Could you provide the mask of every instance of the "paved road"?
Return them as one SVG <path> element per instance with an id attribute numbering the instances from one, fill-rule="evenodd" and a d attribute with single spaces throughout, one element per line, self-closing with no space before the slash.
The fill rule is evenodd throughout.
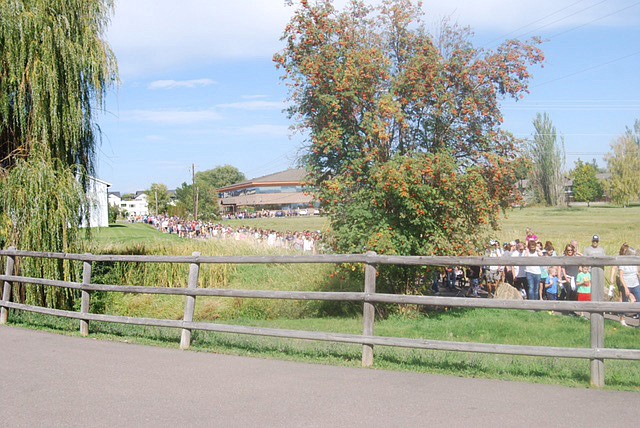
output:
<path id="1" fill-rule="evenodd" d="M 60 426 L 154 426 L 290 427 L 491 426 L 580 426 L 584 427 L 637 426 L 640 415 L 640 394 L 567 388 L 552 386 L 316 365 L 200 353 L 70 337 L 3 326 L 0 330 L 0 425 L 7 427 Z"/>

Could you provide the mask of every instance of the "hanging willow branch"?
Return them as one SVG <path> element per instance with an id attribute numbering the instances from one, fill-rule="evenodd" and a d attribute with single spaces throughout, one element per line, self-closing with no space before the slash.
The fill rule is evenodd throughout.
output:
<path id="1" fill-rule="evenodd" d="M 0 192 L 3 196 L 0 203 L 0 211 L 2 215 L 2 233 L 10 243 L 21 249 L 40 251 L 67 252 L 76 252 L 80 250 L 79 227 L 83 213 L 87 208 L 87 198 L 73 171 L 58 160 L 50 160 L 43 156 L 33 156 L 28 160 L 19 159 L 4 180 L 0 180 Z M 77 280 L 77 275 L 67 261 L 32 258 L 25 258 L 17 267 L 21 275 L 70 281 Z M 72 306 L 73 301 L 71 291 L 54 287 L 30 287 L 20 289 L 15 299 L 43 306 L 66 308 Z"/>
<path id="2" fill-rule="evenodd" d="M 78 166 L 89 174 L 93 173 L 96 135 L 100 133 L 92 119 L 94 106 L 102 107 L 106 91 L 117 79 L 117 67 L 114 55 L 104 39 L 105 28 L 113 8 L 113 0 L 1 0 L 0 5 L 0 159 L 2 168 L 10 170 L 18 158 L 26 158 L 45 145 L 53 157 L 68 166 Z"/>

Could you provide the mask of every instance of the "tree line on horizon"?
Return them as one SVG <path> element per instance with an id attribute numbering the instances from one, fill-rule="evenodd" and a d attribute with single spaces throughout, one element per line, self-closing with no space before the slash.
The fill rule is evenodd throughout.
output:
<path id="1" fill-rule="evenodd" d="M 626 206 L 640 199 L 640 119 L 636 119 L 633 128 L 627 127 L 624 133 L 613 140 L 610 144 L 610 150 L 605 156 L 606 167 L 600 168 L 594 158 L 591 162 L 585 162 L 579 158 L 568 172 L 563 171 L 565 156 L 563 139 L 558 137 L 556 129 L 547 113 L 538 113 L 533 122 L 535 132 L 533 138 L 527 142 L 527 149 L 519 178 L 528 180 L 530 185 L 526 192 L 526 197 L 530 202 L 553 206 L 565 205 L 572 201 L 589 203 L 606 199 L 619 205 Z M 567 178 L 572 181 L 572 195 L 565 194 L 565 185 Z M 609 173 L 609 178 L 598 178 L 598 173 Z"/>

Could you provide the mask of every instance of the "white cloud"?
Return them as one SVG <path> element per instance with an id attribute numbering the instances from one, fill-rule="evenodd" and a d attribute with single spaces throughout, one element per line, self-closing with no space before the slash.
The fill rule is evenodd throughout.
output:
<path id="1" fill-rule="evenodd" d="M 178 7 L 174 0 L 118 0 L 116 6 L 116 11 L 108 32 L 108 40 L 112 46 L 121 65 L 121 71 L 124 76 L 137 75 L 165 70 L 177 65 L 193 62 L 201 63 L 222 59 L 269 58 L 280 48 L 279 38 L 288 20 L 291 9 L 284 6 L 284 1 L 245 0 L 224 2 L 205 0 L 183 0 Z"/>
<path id="2" fill-rule="evenodd" d="M 285 6 L 284 0 L 244 0 L 223 2 L 207 0 L 183 0 L 177 7 L 175 0 L 118 0 L 116 6 L 116 12 L 108 32 L 108 38 L 119 60 L 123 76 L 156 72 L 191 62 L 202 64 L 218 60 L 268 58 L 283 47 L 279 39 L 295 8 Z M 446 16 L 477 31 L 485 30 L 518 36 L 529 31 L 556 31 L 586 24 L 593 26 L 637 25 L 639 21 L 640 7 L 633 7 L 616 14 L 615 12 L 631 5 L 629 1 L 613 0 L 586 3 L 573 0 L 450 0 L 446 1 L 424 0 L 425 21 L 433 25 Z M 341 9 L 348 0 L 336 0 L 335 5 Z M 376 3 L 381 0 L 373 0 L 368 3 Z"/>
<path id="3" fill-rule="evenodd" d="M 198 87 L 209 86 L 218 83 L 213 80 L 204 78 L 202 79 L 184 80 L 180 81 L 172 80 L 158 80 L 151 82 L 147 87 L 152 90 L 163 89 L 186 88 L 193 88 Z"/>
<path id="4" fill-rule="evenodd" d="M 220 120 L 221 116 L 213 110 L 208 109 L 206 110 L 196 110 L 192 111 L 184 110 L 134 110 L 122 112 L 120 116 L 121 120 L 137 122 L 145 122 L 158 123 L 168 125 L 180 125 L 207 122 Z"/>
<path id="5" fill-rule="evenodd" d="M 282 102 L 260 101 L 243 101 L 245 102 L 228 103 L 215 105 L 219 108 L 224 108 L 246 110 L 252 111 L 259 110 L 281 110 L 286 107 L 286 104 Z"/>

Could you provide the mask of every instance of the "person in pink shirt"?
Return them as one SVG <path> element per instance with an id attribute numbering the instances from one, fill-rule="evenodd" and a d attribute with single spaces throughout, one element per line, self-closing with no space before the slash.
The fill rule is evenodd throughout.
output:
<path id="1" fill-rule="evenodd" d="M 538 241 L 538 237 L 533 231 L 531 228 L 526 228 L 526 241 L 532 241 L 536 242 Z"/>

